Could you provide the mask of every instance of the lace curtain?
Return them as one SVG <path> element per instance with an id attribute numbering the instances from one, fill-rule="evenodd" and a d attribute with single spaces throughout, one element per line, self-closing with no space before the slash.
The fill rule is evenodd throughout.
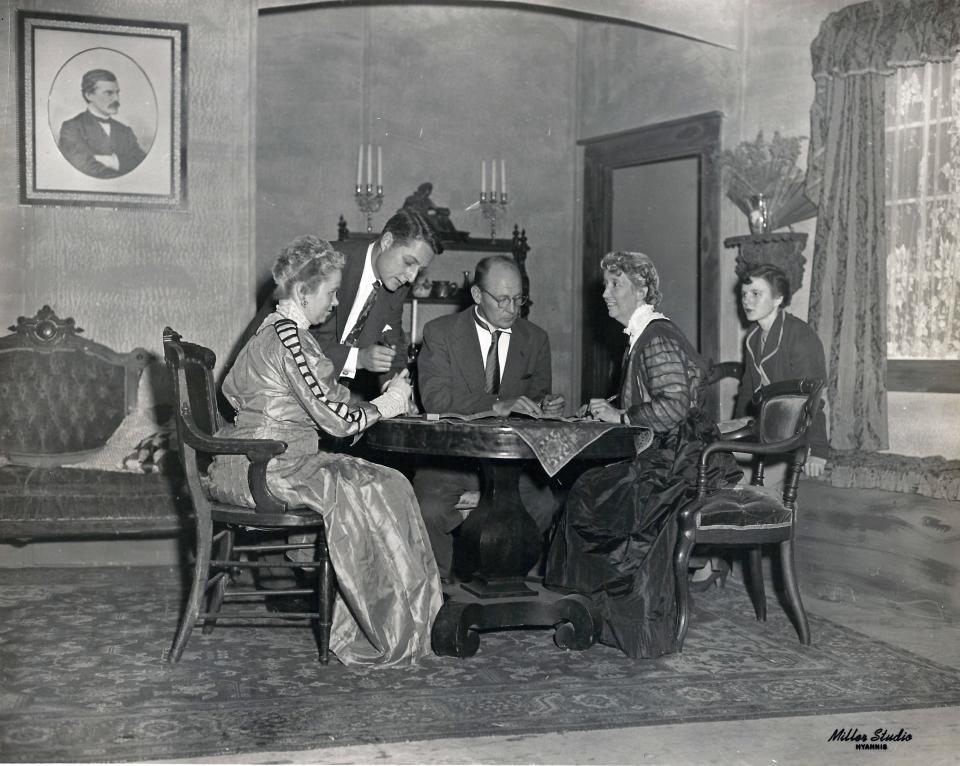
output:
<path id="1" fill-rule="evenodd" d="M 956 61 L 932 63 L 919 67 L 901 68 L 887 78 L 885 111 L 887 256 L 888 283 L 887 348 L 888 359 L 960 360 L 960 63 Z"/>
<path id="2" fill-rule="evenodd" d="M 887 314 L 887 241 L 885 191 L 885 126 L 887 81 L 898 69 L 953 59 L 960 50 L 960 3 L 937 0 L 874 0 L 845 7 L 827 16 L 811 49 L 816 90 L 811 113 L 811 134 L 806 187 L 808 197 L 818 206 L 817 225 L 811 271 L 810 322 L 824 343 L 828 371 L 827 396 L 830 403 L 830 442 L 835 449 L 881 450 L 887 448 L 886 373 L 888 331 Z"/>

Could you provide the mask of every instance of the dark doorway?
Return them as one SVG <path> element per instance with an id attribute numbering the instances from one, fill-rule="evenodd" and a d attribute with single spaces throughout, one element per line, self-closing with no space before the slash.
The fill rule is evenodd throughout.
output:
<path id="1" fill-rule="evenodd" d="M 720 149 L 721 113 L 714 112 L 579 142 L 585 147 L 584 200 L 582 398 L 607 396 L 615 390 L 624 343 L 623 327 L 608 316 L 601 297 L 602 287 L 599 263 L 604 254 L 614 249 L 639 250 L 649 255 L 657 266 L 665 298 L 659 309 L 674 321 L 707 359 L 716 359 L 719 347 L 718 305 L 720 178 L 716 159 Z"/>

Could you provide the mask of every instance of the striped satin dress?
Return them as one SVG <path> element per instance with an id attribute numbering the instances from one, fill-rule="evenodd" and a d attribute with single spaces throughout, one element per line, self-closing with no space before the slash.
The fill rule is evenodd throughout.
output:
<path id="1" fill-rule="evenodd" d="M 349 405 L 349 390 L 338 383 L 333 366 L 308 331 L 276 312 L 267 316 L 254 337 L 243 348 L 223 383 L 223 393 L 237 412 L 235 423 L 220 430 L 227 437 L 280 439 L 289 444 L 286 452 L 269 462 L 267 478 L 270 490 L 293 507 L 309 507 L 323 516 L 338 587 L 331 638 L 331 649 L 343 664 L 403 664 L 432 653 L 429 633 L 442 601 L 441 584 L 414 493 L 407 479 L 400 472 L 353 456 L 318 450 L 318 429 L 340 438 L 359 434 L 381 417 L 372 404 Z M 254 507 L 247 483 L 247 459 L 242 456 L 219 456 L 209 470 L 210 496 L 227 502 Z"/>

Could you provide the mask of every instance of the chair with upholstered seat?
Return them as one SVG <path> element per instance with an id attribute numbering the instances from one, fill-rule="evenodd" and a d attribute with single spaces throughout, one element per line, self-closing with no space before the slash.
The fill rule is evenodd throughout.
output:
<path id="1" fill-rule="evenodd" d="M 743 366 L 741 362 L 732 361 L 716 362 L 711 361 L 704 382 L 707 388 L 706 405 L 708 411 L 718 411 L 722 409 L 720 403 L 721 394 L 720 385 L 724 380 L 733 380 L 739 383 L 742 376 Z M 699 555 L 695 552 L 690 556 L 689 563 L 691 573 L 696 570 L 711 571 L 711 558 L 706 555 Z M 721 559 L 718 563 L 723 565 L 723 569 L 717 571 L 714 576 L 699 583 L 700 588 L 708 587 L 714 578 L 719 576 L 719 583 L 723 585 L 729 568 L 725 559 Z M 736 428 L 739 421 L 727 420 L 721 417 L 718 427 L 722 433 Z"/>
<path id="2" fill-rule="evenodd" d="M 766 621 L 766 607 L 760 546 L 775 543 L 779 545 L 779 563 L 788 609 L 795 623 L 801 643 L 810 644 L 809 628 L 796 579 L 793 549 L 796 521 L 798 484 L 808 453 L 808 430 L 819 408 L 823 382 L 818 379 L 779 382 L 765 387 L 760 391 L 758 414 L 752 422 L 708 445 L 701 454 L 699 463 L 697 497 L 683 508 L 679 516 L 679 532 L 674 559 L 677 588 L 678 617 L 675 648 L 681 652 L 688 627 L 689 617 L 688 570 L 690 554 L 695 544 L 704 543 L 719 547 L 747 547 L 745 576 L 758 621 Z M 751 484 L 711 490 L 707 485 L 709 462 L 712 455 L 737 452 L 753 454 L 757 460 Z M 788 455 L 788 472 L 781 497 L 763 488 L 763 459 L 774 455 Z"/>
<path id="3" fill-rule="evenodd" d="M 316 628 L 320 661 L 327 664 L 335 585 L 322 516 L 306 508 L 289 508 L 269 491 L 266 480 L 267 462 L 287 449 L 285 443 L 277 440 L 224 438 L 215 436 L 222 423 L 217 409 L 213 373 L 215 355 L 210 349 L 185 341 L 169 327 L 164 330 L 164 355 L 172 377 L 177 406 L 176 418 L 181 458 L 196 517 L 196 548 L 193 579 L 189 596 L 170 655 L 172 661 L 179 660 L 197 622 L 204 621 L 203 632 L 210 633 L 218 620 L 276 620 L 280 616 L 252 610 L 220 611 L 225 602 L 250 602 L 269 596 L 308 596 L 315 599 L 316 611 L 284 613 L 283 619 L 309 620 Z M 272 563 L 268 566 L 315 571 L 316 589 L 267 590 L 239 583 L 240 572 L 264 566 L 258 559 L 260 555 L 300 549 L 314 549 L 312 561 Z M 255 509 L 210 500 L 204 489 L 206 469 L 214 455 L 245 455 L 249 461 L 248 482 Z M 262 544 L 236 544 L 238 531 L 253 539 L 262 534 L 316 533 L 316 542 L 290 545 Z M 216 546 L 216 558 L 211 557 Z"/>

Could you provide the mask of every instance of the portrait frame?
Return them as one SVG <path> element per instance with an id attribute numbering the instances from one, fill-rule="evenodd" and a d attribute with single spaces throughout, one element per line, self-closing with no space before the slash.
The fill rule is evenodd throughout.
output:
<path id="1" fill-rule="evenodd" d="M 20 204 L 39 205 L 185 209 L 187 200 L 187 24 L 182 24 L 24 11 L 17 11 L 19 164 Z M 101 95 L 111 86 L 116 96 Z"/>

